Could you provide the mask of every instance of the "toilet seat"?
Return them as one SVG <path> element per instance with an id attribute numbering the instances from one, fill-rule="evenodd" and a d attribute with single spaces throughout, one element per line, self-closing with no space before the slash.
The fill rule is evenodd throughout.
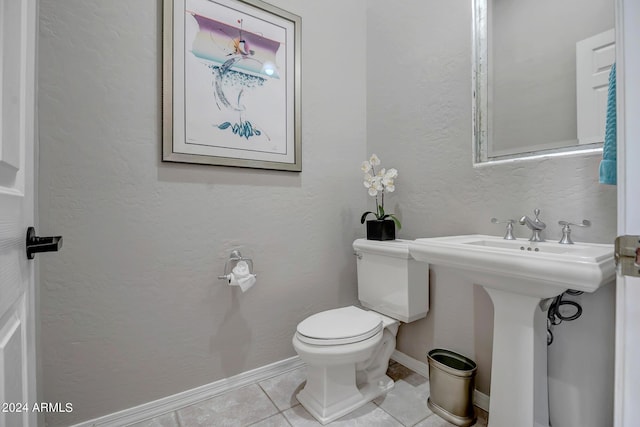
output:
<path id="1" fill-rule="evenodd" d="M 298 324 L 297 329 L 297 336 L 300 341 L 309 344 L 322 346 L 350 344 L 366 340 L 378 334 L 384 327 L 382 319 L 380 315 L 374 312 L 366 311 L 353 306 L 329 310 L 312 315 Z"/>

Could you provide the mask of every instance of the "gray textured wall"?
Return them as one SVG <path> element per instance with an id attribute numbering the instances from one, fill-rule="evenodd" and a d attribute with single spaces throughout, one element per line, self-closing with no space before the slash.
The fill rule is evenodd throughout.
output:
<path id="1" fill-rule="evenodd" d="M 490 223 L 489 218 L 518 218 L 540 207 L 542 219 L 549 225 L 545 234 L 549 240 L 561 238 L 557 220 L 592 220 L 593 226 L 588 229 L 576 229 L 573 235 L 576 241 L 611 243 L 616 233 L 616 187 L 599 185 L 597 175 L 599 160 L 596 156 L 547 159 L 473 168 L 471 151 L 471 9 L 468 1 L 460 0 L 446 2 L 409 0 L 400 7 L 386 0 L 369 0 L 367 4 L 367 149 L 384 159 L 385 165 L 399 170 L 394 197 L 395 211 L 401 213 L 403 226 L 398 237 L 410 238 L 482 233 L 500 236 L 505 229 Z M 479 365 L 477 387 L 485 393 L 489 393 L 493 307 L 484 289 L 465 282 L 453 270 L 434 268 L 431 275 L 431 310 L 427 318 L 401 327 L 398 341 L 398 349 L 420 360 L 434 347 L 447 347 L 476 359 Z M 610 287 L 592 295 L 582 296 L 594 310 L 585 310 L 584 317 L 571 326 L 585 336 L 594 323 L 605 329 L 592 336 L 593 348 L 603 347 L 606 351 L 588 362 L 603 367 L 604 376 L 609 373 L 607 363 L 613 353 L 614 304 Z M 529 237 L 528 229 L 517 225 L 515 233 L 518 237 Z M 562 358 L 564 353 L 556 351 L 552 357 Z"/>
<path id="2" fill-rule="evenodd" d="M 367 200 L 359 168 L 366 154 L 365 30 L 364 1 L 303 2 L 292 0 L 271 1 L 303 18 L 303 173 L 293 173 L 161 163 L 161 1 L 42 0 L 41 5 L 39 73 L 40 154 L 39 201 L 40 228 L 64 235 L 65 245 L 59 256 L 40 259 L 44 398 L 48 401 L 74 402 L 73 414 L 51 414 L 47 421 L 53 427 L 118 411 L 296 355 L 290 341 L 297 323 L 314 312 L 356 303 L 356 277 L 351 242 L 363 232 L 358 220 Z M 253 256 L 259 281 L 246 295 L 217 280 L 231 249 L 240 246 Z M 351 46 L 347 61 L 335 62 Z"/>

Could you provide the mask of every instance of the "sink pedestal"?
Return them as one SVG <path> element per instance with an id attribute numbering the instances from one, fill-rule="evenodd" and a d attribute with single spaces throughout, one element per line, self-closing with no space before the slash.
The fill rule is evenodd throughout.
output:
<path id="1" fill-rule="evenodd" d="M 592 292 L 615 278 L 615 270 L 612 245 L 585 243 L 566 245 L 553 242 L 530 242 L 522 239 L 506 240 L 500 237 L 481 235 L 467 235 L 417 239 L 408 245 L 411 255 L 417 260 L 456 269 L 467 276 L 469 284 L 481 284 L 489 294 L 494 306 L 494 325 L 492 371 L 490 399 L 489 427 L 549 427 L 547 377 L 546 316 L 538 307 L 541 300 L 559 295 L 568 289 Z"/>
<path id="2" fill-rule="evenodd" d="M 549 427 L 547 376 L 546 314 L 539 308 L 540 298 L 505 291 L 483 286 L 490 296 L 494 306 L 494 323 L 489 422 L 489 427 Z"/>

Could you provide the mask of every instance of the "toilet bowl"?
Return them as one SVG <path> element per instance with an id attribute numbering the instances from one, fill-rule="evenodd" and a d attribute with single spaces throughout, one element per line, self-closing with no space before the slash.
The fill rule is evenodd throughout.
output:
<path id="1" fill-rule="evenodd" d="M 395 348 L 395 339 L 399 325 L 397 321 L 377 313 L 352 306 L 317 313 L 300 323 L 293 338 L 293 345 L 300 358 L 307 364 L 307 383 L 297 396 L 298 401 L 317 419 L 324 425 L 356 409 L 383 394 L 394 386 L 394 382 L 386 374 L 389 359 Z"/>
<path id="2" fill-rule="evenodd" d="M 408 252 L 408 242 L 403 240 L 381 242 L 361 239 L 355 241 L 353 246 L 358 257 L 358 292 L 361 304 L 365 307 L 350 306 L 325 311 L 312 315 L 298 324 L 292 341 L 295 350 L 307 366 L 307 382 L 296 397 L 304 408 L 322 424 L 326 424 L 351 412 L 385 393 L 393 387 L 394 381 L 385 375 L 391 355 L 395 349 L 396 337 L 400 321 L 409 322 L 426 316 L 428 309 L 428 267 L 412 259 Z"/>

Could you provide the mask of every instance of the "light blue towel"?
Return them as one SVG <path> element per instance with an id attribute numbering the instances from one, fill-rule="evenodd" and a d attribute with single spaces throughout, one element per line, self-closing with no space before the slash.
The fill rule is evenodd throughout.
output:
<path id="1" fill-rule="evenodd" d="M 603 159 L 600 164 L 599 173 L 600 178 L 599 183 L 604 184 L 617 185 L 617 142 L 616 119 L 616 66 L 615 62 L 612 66 L 609 77 L 606 119 L 605 138 L 603 146 Z"/>

